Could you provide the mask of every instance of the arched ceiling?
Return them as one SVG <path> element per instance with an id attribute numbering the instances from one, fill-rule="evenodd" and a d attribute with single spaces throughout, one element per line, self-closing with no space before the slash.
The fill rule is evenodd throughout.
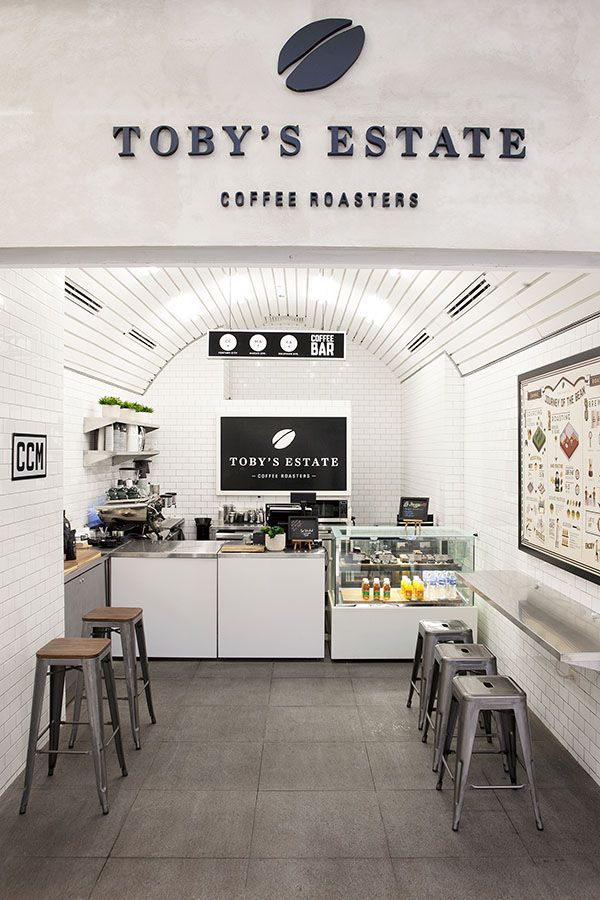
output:
<path id="1" fill-rule="evenodd" d="M 600 273 L 561 269 L 553 271 L 461 271 L 441 270 L 262 268 L 239 269 L 170 267 L 69 269 L 66 274 L 65 366 L 142 394 L 167 362 L 178 352 L 213 328 L 265 329 L 282 326 L 323 330 L 340 330 L 382 360 L 403 381 L 441 353 L 447 351 L 463 375 L 600 312 Z"/>

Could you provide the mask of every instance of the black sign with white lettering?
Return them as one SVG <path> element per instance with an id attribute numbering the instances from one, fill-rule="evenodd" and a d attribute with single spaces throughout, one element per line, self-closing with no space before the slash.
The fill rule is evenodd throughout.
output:
<path id="1" fill-rule="evenodd" d="M 318 519 L 315 517 L 294 517 L 290 516 L 288 522 L 288 541 L 309 541 L 313 542 L 317 541 L 319 536 L 318 531 Z"/>
<path id="2" fill-rule="evenodd" d="M 47 474 L 47 436 L 39 434 L 25 434 L 13 433 L 12 438 L 12 463 L 11 480 L 17 480 L 45 478 Z"/>
<path id="3" fill-rule="evenodd" d="M 292 332 L 266 331 L 262 332 L 248 331 L 209 331 L 208 356 L 212 358 L 265 358 L 325 360 L 330 359 L 343 360 L 345 356 L 345 332 L 312 332 L 308 331 Z"/>
<path id="4" fill-rule="evenodd" d="M 279 494 L 297 490 L 344 493 L 348 490 L 347 417 L 235 417 L 223 416 L 220 420 L 220 451 L 218 457 L 220 466 L 218 490 L 223 493 Z"/>

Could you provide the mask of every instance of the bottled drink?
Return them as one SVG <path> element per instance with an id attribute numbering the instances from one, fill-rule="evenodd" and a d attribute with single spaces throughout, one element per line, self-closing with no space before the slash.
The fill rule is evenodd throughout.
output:
<path id="1" fill-rule="evenodd" d="M 391 590 L 390 579 L 386 577 L 383 581 L 383 602 L 389 602 L 391 598 Z"/>
<path id="2" fill-rule="evenodd" d="M 458 592 L 457 591 L 457 578 L 456 573 L 452 572 L 449 575 L 449 582 L 448 599 L 453 601 L 457 599 Z"/>
<path id="3" fill-rule="evenodd" d="M 362 580 L 362 597 L 363 601 L 368 602 L 370 599 L 370 584 L 369 579 L 365 577 Z"/>
<path id="4" fill-rule="evenodd" d="M 381 598 L 381 589 L 380 582 L 379 578 L 374 578 L 373 583 L 373 598 L 374 602 L 379 602 Z"/>

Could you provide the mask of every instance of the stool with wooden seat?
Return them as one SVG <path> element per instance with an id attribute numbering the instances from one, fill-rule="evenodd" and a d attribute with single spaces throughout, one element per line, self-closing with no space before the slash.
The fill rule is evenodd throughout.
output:
<path id="1" fill-rule="evenodd" d="M 95 608 L 86 613 L 82 618 L 83 625 L 82 632 L 84 636 L 89 635 L 109 637 L 112 632 L 120 633 L 123 654 L 124 674 L 133 738 L 136 749 L 141 749 L 138 696 L 142 692 L 137 689 L 136 639 L 139 653 L 143 684 L 148 710 L 152 723 L 156 723 L 153 705 L 143 620 L 143 609 L 136 607 L 118 607 L 107 606 Z M 75 712 L 69 747 L 74 747 L 77 735 L 77 724 L 80 714 L 84 685 L 79 677 L 77 681 L 74 708 Z"/>
<path id="2" fill-rule="evenodd" d="M 53 775 L 58 754 L 87 753 L 93 756 L 98 793 L 103 813 L 108 814 L 107 777 L 105 747 L 114 738 L 117 755 L 123 776 L 127 775 L 121 736 L 114 674 L 111 655 L 111 645 L 109 640 L 92 638 L 59 638 L 49 642 L 37 652 L 27 758 L 23 793 L 20 808 L 21 815 L 26 812 L 33 779 L 36 754 L 48 754 L 49 765 L 48 776 Z M 60 726 L 69 723 L 61 720 L 62 706 L 66 671 L 76 669 L 81 672 L 88 700 L 89 721 L 92 747 L 91 751 L 59 750 Z M 102 675 L 104 676 L 113 732 L 105 744 L 102 696 Z M 45 688 L 45 679 L 50 674 L 50 707 L 49 724 L 43 732 L 39 732 Z M 39 739 L 49 731 L 48 750 L 37 750 Z"/>
<path id="3" fill-rule="evenodd" d="M 438 643 L 446 642 L 465 643 L 473 643 L 472 629 L 461 620 L 437 621 L 421 620 L 419 624 L 409 691 L 406 707 L 411 708 L 413 695 L 416 689 L 419 695 L 419 704 L 418 727 L 421 731 L 424 726 L 426 713 L 428 709 L 435 648 Z M 419 689 L 415 686 L 420 683 Z"/>
<path id="4" fill-rule="evenodd" d="M 509 677 L 494 675 L 455 675 L 452 681 L 452 699 L 436 788 L 441 791 L 445 769 L 452 775 L 448 762 L 454 730 L 458 721 L 456 760 L 454 779 L 454 799 L 453 830 L 458 831 L 467 785 L 474 741 L 480 713 L 489 711 L 494 713 L 499 722 L 506 751 L 511 785 L 476 785 L 479 790 L 521 789 L 525 786 L 517 783 L 517 760 L 516 736 L 517 728 L 523 756 L 522 763 L 525 769 L 537 828 L 543 830 L 542 822 L 534 779 L 532 747 L 526 693 Z"/>

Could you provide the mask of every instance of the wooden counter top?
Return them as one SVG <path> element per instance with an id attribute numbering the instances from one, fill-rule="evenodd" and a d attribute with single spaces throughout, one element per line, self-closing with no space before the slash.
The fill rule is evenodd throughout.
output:
<path id="1" fill-rule="evenodd" d="M 76 560 L 64 560 L 64 575 L 67 576 L 97 560 L 101 559 L 102 555 L 101 551 L 95 548 L 89 548 L 85 549 L 76 549 L 77 556 Z"/>

